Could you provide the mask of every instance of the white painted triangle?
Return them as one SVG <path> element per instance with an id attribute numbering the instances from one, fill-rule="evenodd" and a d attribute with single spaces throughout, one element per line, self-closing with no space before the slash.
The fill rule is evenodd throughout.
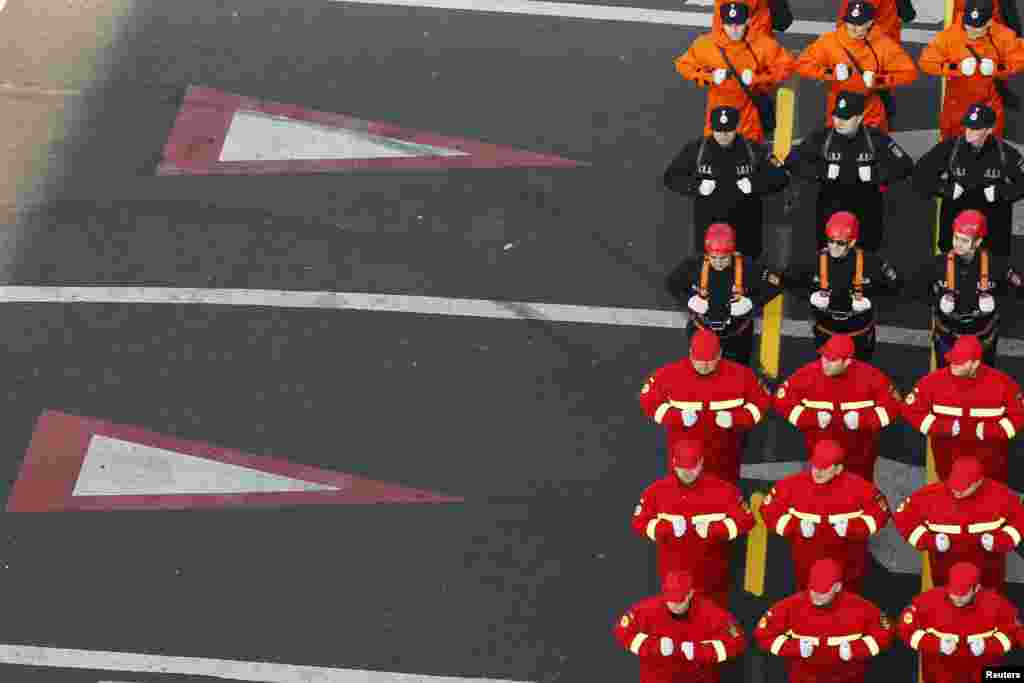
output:
<path id="1" fill-rule="evenodd" d="M 89 447 L 72 495 L 77 496 L 230 494 L 286 492 L 333 491 L 340 490 L 333 486 L 301 480 L 213 460 L 99 435 L 93 435 L 90 440 Z"/>
<path id="2" fill-rule="evenodd" d="M 243 161 L 272 161 L 340 159 L 362 159 L 431 156 L 467 156 L 466 152 L 373 135 L 359 131 L 335 127 L 257 112 L 240 110 L 235 113 L 230 124 L 219 158 L 220 162 Z"/>

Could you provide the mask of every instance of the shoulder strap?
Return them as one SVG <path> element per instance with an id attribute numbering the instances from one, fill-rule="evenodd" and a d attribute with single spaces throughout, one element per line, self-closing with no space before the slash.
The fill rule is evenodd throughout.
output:
<path id="1" fill-rule="evenodd" d="M 955 252 L 951 249 L 946 256 L 946 265 L 945 286 L 947 290 L 954 291 L 956 290 Z"/>
<path id="2" fill-rule="evenodd" d="M 708 140 L 708 136 L 702 137 L 700 146 L 698 152 L 696 163 L 698 174 L 700 171 L 700 167 L 702 166 Z"/>
<path id="3" fill-rule="evenodd" d="M 828 154 L 835 131 L 834 128 L 829 128 L 822 149 L 822 158 L 828 161 Z"/>
<path id="4" fill-rule="evenodd" d="M 952 180 L 953 172 L 953 167 L 961 145 L 964 138 L 963 134 L 955 139 L 952 151 L 948 160 L 947 167 L 947 171 L 950 178 Z"/>
<path id="5" fill-rule="evenodd" d="M 737 252 L 734 252 L 733 260 L 734 272 L 734 280 L 733 293 L 736 298 L 743 297 L 744 295 L 744 288 L 743 284 L 744 278 L 744 267 L 742 255 Z"/>
<path id="6" fill-rule="evenodd" d="M 1005 146 L 1002 140 L 997 136 L 991 136 L 995 139 L 999 153 L 1000 161 L 1000 170 L 1005 172 L 1006 162 L 1006 155 Z"/>
<path id="7" fill-rule="evenodd" d="M 855 248 L 855 270 L 853 280 L 853 286 L 854 292 L 857 296 L 861 296 L 863 291 L 864 254 L 862 248 Z"/>
<path id="8" fill-rule="evenodd" d="M 699 293 L 702 298 L 707 299 L 708 297 L 708 285 L 710 265 L 710 261 L 707 255 L 704 255 L 700 274 L 699 287 Z"/>
<path id="9" fill-rule="evenodd" d="M 980 249 L 979 291 L 987 291 L 990 289 L 989 270 L 989 251 L 986 249 Z"/>
<path id="10" fill-rule="evenodd" d="M 819 261 L 818 265 L 819 277 L 819 289 L 825 290 L 829 290 L 829 256 L 826 249 L 819 251 Z"/>
<path id="11" fill-rule="evenodd" d="M 867 145 L 868 149 L 873 157 L 875 153 L 875 147 L 874 142 L 872 139 L 871 131 L 868 126 L 867 126 L 862 123 L 861 127 L 864 131 Z"/>
<path id="12" fill-rule="evenodd" d="M 728 67 L 729 75 L 734 78 L 747 97 L 752 103 L 755 102 L 754 95 L 749 88 L 743 81 L 733 64 L 721 46 L 716 44 L 715 45 Z"/>
<path id="13" fill-rule="evenodd" d="M 757 165 L 758 159 L 753 146 L 749 139 L 742 135 L 748 155 L 749 162 L 752 168 Z"/>

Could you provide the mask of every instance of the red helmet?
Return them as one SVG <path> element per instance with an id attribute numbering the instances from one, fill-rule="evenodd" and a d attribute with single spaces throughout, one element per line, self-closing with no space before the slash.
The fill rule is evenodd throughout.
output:
<path id="1" fill-rule="evenodd" d="M 856 241 L 859 237 L 859 222 L 856 216 L 849 212 L 841 211 L 833 214 L 828 220 L 825 231 L 827 237 L 832 239 L 848 241 Z"/>
<path id="2" fill-rule="evenodd" d="M 952 232 L 958 234 L 966 236 L 972 239 L 983 238 L 987 235 L 987 220 L 984 214 L 976 210 L 966 210 L 959 213 L 954 220 L 952 227 Z"/>
<path id="3" fill-rule="evenodd" d="M 710 225 L 707 229 L 704 242 L 706 253 L 710 255 L 732 255 L 736 249 L 736 239 L 735 230 L 730 225 L 723 223 L 716 223 Z"/>

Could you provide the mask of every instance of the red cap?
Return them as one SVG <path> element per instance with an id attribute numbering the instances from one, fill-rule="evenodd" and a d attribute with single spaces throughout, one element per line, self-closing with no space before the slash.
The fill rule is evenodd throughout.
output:
<path id="1" fill-rule="evenodd" d="M 812 456 L 810 461 L 812 466 L 816 469 L 827 469 L 835 465 L 843 462 L 845 455 L 843 449 L 836 441 L 830 440 L 819 440 L 814 447 Z"/>
<path id="2" fill-rule="evenodd" d="M 959 596 L 965 595 L 980 582 L 980 570 L 974 565 L 967 562 L 958 562 L 951 567 L 947 584 L 947 590 L 950 595 Z"/>
<path id="3" fill-rule="evenodd" d="M 721 350 L 721 345 L 718 336 L 712 331 L 705 329 L 699 329 L 693 335 L 691 339 L 690 352 L 690 359 L 696 361 L 710 361 L 717 358 Z"/>
<path id="4" fill-rule="evenodd" d="M 675 443 L 672 447 L 671 451 L 673 467 L 678 467 L 690 470 L 694 469 L 703 456 L 703 450 L 700 442 L 686 439 Z"/>
<path id="5" fill-rule="evenodd" d="M 831 361 L 852 358 L 855 353 L 855 347 L 852 339 L 849 335 L 841 334 L 833 334 L 827 342 L 819 349 L 819 353 L 827 359 Z"/>
<path id="6" fill-rule="evenodd" d="M 973 239 L 978 238 L 984 238 L 987 234 L 987 220 L 985 215 L 979 211 L 975 210 L 966 210 L 959 213 L 954 220 L 952 227 L 952 233 L 968 236 Z"/>
<path id="7" fill-rule="evenodd" d="M 714 223 L 707 228 L 705 236 L 705 249 L 707 254 L 714 255 L 732 255 L 736 249 L 736 238 L 735 231 L 730 225 L 723 223 Z"/>
<path id="8" fill-rule="evenodd" d="M 953 464 L 947 482 L 948 487 L 953 491 L 958 492 L 964 491 L 978 481 L 984 478 L 984 469 L 980 461 L 975 456 L 963 456 L 956 459 Z"/>
<path id="9" fill-rule="evenodd" d="M 842 569 L 838 562 L 830 558 L 824 558 L 816 561 L 812 566 L 809 573 L 808 588 L 812 591 L 819 594 L 830 592 L 834 584 L 842 580 Z"/>
<path id="10" fill-rule="evenodd" d="M 692 574 L 687 571 L 680 570 L 667 572 L 662 583 L 662 596 L 666 601 L 673 602 L 684 602 L 687 598 L 690 592 L 694 587 Z"/>
<path id="11" fill-rule="evenodd" d="M 848 241 L 858 240 L 859 234 L 859 222 L 856 216 L 849 212 L 841 211 L 833 214 L 828 220 L 825 232 L 827 237 L 834 239 Z"/>
<path id="12" fill-rule="evenodd" d="M 968 361 L 979 360 L 983 359 L 983 348 L 977 337 L 972 335 L 959 336 L 952 349 L 945 354 L 945 359 L 951 364 L 960 364 Z"/>

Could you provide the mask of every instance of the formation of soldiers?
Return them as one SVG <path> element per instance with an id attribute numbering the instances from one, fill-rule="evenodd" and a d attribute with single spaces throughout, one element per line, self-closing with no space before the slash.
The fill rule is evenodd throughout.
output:
<path id="1" fill-rule="evenodd" d="M 665 284 L 691 321 L 689 357 L 655 370 L 638 395 L 644 415 L 666 431 L 668 472 L 643 492 L 631 518 L 633 532 L 655 544 L 661 592 L 627 609 L 613 630 L 621 646 L 639 657 L 642 683 L 718 682 L 718 665 L 744 652 L 748 637 L 729 609 L 731 543 L 755 527 L 755 517 L 737 485 L 746 437 L 772 410 L 803 435 L 810 467 L 772 486 L 758 512 L 767 530 L 785 539 L 791 550 L 797 592 L 766 610 L 751 635 L 761 649 L 785 659 L 790 682 L 863 682 L 874 659 L 898 640 L 919 653 L 925 683 L 969 683 L 1024 642 L 1024 630 L 1015 606 L 1004 597 L 1008 553 L 1022 543 L 1024 504 L 1007 485 L 1010 443 L 1024 426 L 1024 392 L 1011 376 L 995 368 L 1001 302 L 1022 292 L 1022 277 L 1011 265 L 1011 208 L 1024 194 L 1024 158 L 1002 140 L 1007 108 L 1017 108 L 1005 81 L 1024 70 L 1024 44 L 1012 0 L 956 0 L 953 23 L 926 47 L 916 65 L 900 44 L 901 25 L 915 17 L 910 0 L 841 0 L 836 30 L 821 36 L 795 58 L 772 37 L 793 21 L 786 0 L 717 0 L 712 32 L 699 37 L 675 63 L 681 76 L 708 90 L 706 129 L 701 137 L 686 146 L 665 171 L 665 187 L 692 198 L 697 255 L 672 270 Z M 898 295 L 926 301 L 933 313 L 932 342 L 938 366 L 904 396 L 886 373 L 870 364 L 876 345 L 874 300 Z M 770 391 L 750 367 L 755 311 L 786 289 L 801 292 L 809 305 L 818 357 Z M 890 184 L 909 179 L 917 193 L 943 198 L 937 258 L 913 278 L 904 278 L 879 252 L 884 242 L 884 200 Z M 860 594 L 869 568 L 869 539 L 891 522 L 910 546 L 926 554 L 934 583 L 893 620 Z M 818 184 L 814 258 L 779 271 L 761 265 L 763 198 L 786 188 L 795 177 Z M 898 503 L 894 510 L 874 482 L 881 432 L 901 420 L 930 440 L 938 479 Z M 915 81 L 919 70 L 946 79 L 939 144 L 916 163 L 887 134 L 894 114 L 892 90 Z M 827 123 L 781 160 L 763 145 L 774 125 L 772 91 L 794 73 L 828 84 Z"/>

